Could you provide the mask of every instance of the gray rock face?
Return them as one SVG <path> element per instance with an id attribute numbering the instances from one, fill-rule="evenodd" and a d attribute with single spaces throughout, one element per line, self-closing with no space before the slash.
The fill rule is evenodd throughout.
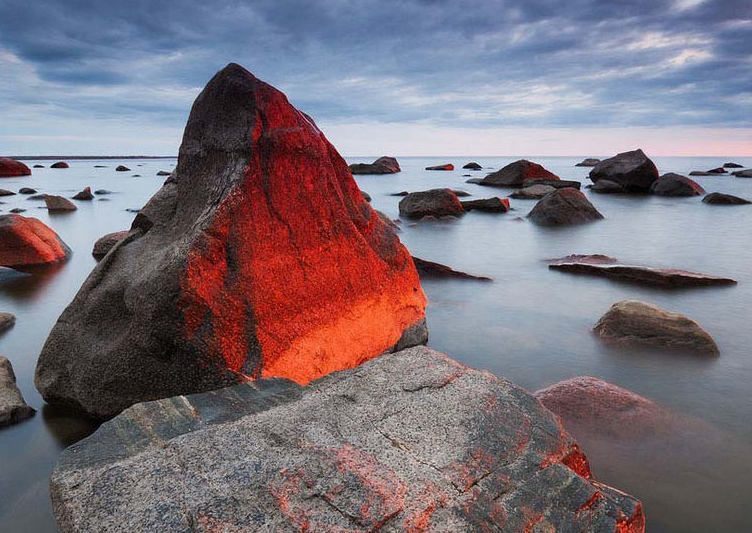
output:
<path id="1" fill-rule="evenodd" d="M 7 358 L 0 356 L 0 428 L 20 422 L 34 415 L 35 410 L 26 404 L 20 391 L 16 385 L 16 379 L 10 362 Z"/>
<path id="2" fill-rule="evenodd" d="M 115 232 L 104 235 L 96 241 L 93 247 L 92 254 L 95 258 L 100 259 L 106 255 L 117 243 L 123 240 L 128 236 L 129 232 L 127 229 L 123 231 Z"/>
<path id="3" fill-rule="evenodd" d="M 399 202 L 399 209 L 400 215 L 410 218 L 422 218 L 428 216 L 440 217 L 443 216 L 458 216 L 464 214 L 464 209 L 456 194 L 450 189 L 434 189 L 410 193 Z"/>
<path id="4" fill-rule="evenodd" d="M 638 149 L 633 151 L 621 153 L 611 158 L 601 161 L 591 170 L 589 177 L 595 183 L 605 179 L 616 183 L 622 186 L 626 192 L 644 193 L 649 191 L 651 186 L 659 177 L 658 171 L 654 163 L 646 156 L 642 150 Z"/>
<path id="5" fill-rule="evenodd" d="M 302 390 L 283 384 L 240 385 L 215 392 L 136 405 L 102 426 L 95 434 L 64 451 L 51 479 L 53 509 L 61 532 L 110 531 L 184 531 L 193 529 L 233 531 L 465 531 L 487 530 L 521 531 L 533 524 L 539 531 L 644 531 L 644 517 L 640 503 L 630 496 L 592 480 L 586 458 L 552 413 L 524 390 L 484 372 L 470 370 L 428 348 L 414 348 L 373 360 L 359 367 L 325 377 Z"/>
<path id="6" fill-rule="evenodd" d="M 674 173 L 668 173 L 661 176 L 655 181 L 651 187 L 650 192 L 655 195 L 677 197 L 696 196 L 705 194 L 705 190 L 696 182 L 685 176 Z"/>
<path id="7" fill-rule="evenodd" d="M 401 169 L 396 158 L 387 156 L 382 156 L 370 164 L 362 163 L 353 164 L 349 166 L 351 173 L 355 175 L 362 174 L 389 174 L 401 172 Z"/>
<path id="8" fill-rule="evenodd" d="M 541 199 L 547 194 L 557 189 L 547 185 L 540 185 L 536 184 L 524 188 L 514 192 L 510 196 L 516 199 Z"/>
<path id="9" fill-rule="evenodd" d="M 666 311 L 654 305 L 634 300 L 626 300 L 614 304 L 601 318 L 594 327 L 594 331 L 598 337 L 608 342 L 620 345 L 640 345 L 679 351 L 689 351 L 704 355 L 715 356 L 719 354 L 719 350 L 714 340 L 698 323 L 681 314 Z"/>
<path id="10" fill-rule="evenodd" d="M 705 203 L 715 205 L 746 205 L 752 203 L 749 200 L 725 193 L 714 192 L 705 196 L 702 201 Z"/>
<path id="11" fill-rule="evenodd" d="M 589 201 L 581 191 L 571 188 L 562 188 L 554 191 L 543 197 L 528 214 L 528 218 L 537 224 L 547 226 L 567 225 L 585 223 L 604 218 Z"/>
<path id="12" fill-rule="evenodd" d="M 63 197 L 54 195 L 45 195 L 44 200 L 48 210 L 51 211 L 72 211 L 77 210 L 76 205 L 71 202 L 67 199 Z"/>

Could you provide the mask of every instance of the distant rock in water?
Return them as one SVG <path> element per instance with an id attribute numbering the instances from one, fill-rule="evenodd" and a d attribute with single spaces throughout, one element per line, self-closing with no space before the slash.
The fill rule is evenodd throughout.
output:
<path id="1" fill-rule="evenodd" d="M 428 216 L 440 217 L 443 216 L 459 216 L 464 213 L 464 209 L 456 194 L 451 189 L 445 188 L 410 193 L 399 202 L 399 209 L 400 215 L 410 218 L 422 218 Z"/>
<path id="2" fill-rule="evenodd" d="M 96 241 L 93 247 L 92 254 L 96 259 L 100 259 L 106 255 L 116 244 L 127 237 L 130 232 L 127 230 L 107 234 Z"/>
<path id="3" fill-rule="evenodd" d="M 414 262 L 420 277 L 428 279 L 433 278 L 451 278 L 470 279 L 482 281 L 493 281 L 490 277 L 478 276 L 455 270 L 445 265 L 438 263 L 426 260 L 413 256 Z"/>
<path id="4" fill-rule="evenodd" d="M 19 194 L 36 194 L 37 192 L 37 190 L 32 188 L 27 187 L 23 187 L 18 190 Z"/>
<path id="5" fill-rule="evenodd" d="M 33 168 L 45 168 L 44 165 L 39 164 L 35 164 L 34 166 L 33 164 Z"/>
<path id="6" fill-rule="evenodd" d="M 94 193 L 96 195 L 107 195 L 112 194 L 112 191 L 104 189 L 97 189 L 99 190 L 95 190 Z"/>
<path id="7" fill-rule="evenodd" d="M 483 167 L 479 164 L 476 162 L 470 162 L 461 167 L 464 169 L 477 170 L 481 170 Z"/>
<path id="8" fill-rule="evenodd" d="M 732 195 L 718 192 L 714 192 L 707 195 L 702 200 L 704 203 L 716 205 L 746 205 L 752 203 L 752 202 L 746 199 L 742 198 Z"/>
<path id="9" fill-rule="evenodd" d="M 0 157 L 0 177 L 15 177 L 31 175 L 31 169 L 26 165 L 20 161 L 4 157 Z"/>
<path id="10" fill-rule="evenodd" d="M 557 189 L 548 185 L 531 185 L 514 192 L 510 195 L 512 198 L 519 199 L 539 199 L 543 197 L 547 194 Z"/>
<path id="11" fill-rule="evenodd" d="M 487 212 L 502 213 L 509 211 L 510 207 L 509 199 L 505 198 L 491 197 L 491 198 L 471 200 L 467 201 L 460 201 L 465 213 L 474 210 Z"/>
<path id="12" fill-rule="evenodd" d="M 401 171 L 398 161 L 394 157 L 382 156 L 370 164 L 360 163 L 349 165 L 351 173 L 355 175 L 360 174 L 377 174 L 375 175 L 397 173 Z"/>
<path id="13" fill-rule="evenodd" d="M 465 183 L 476 184 L 482 184 L 483 182 L 483 178 L 471 178 L 467 180 L 466 179 Z"/>
<path id="14" fill-rule="evenodd" d="M 724 168 L 744 168 L 744 166 L 737 163 L 732 162 L 728 162 L 723 165 Z"/>
<path id="15" fill-rule="evenodd" d="M 587 256 L 574 255 L 554 261 L 548 265 L 550 269 L 578 274 L 586 274 L 662 288 L 679 288 L 732 285 L 738 283 L 733 279 L 714 276 L 690 271 L 675 269 L 654 268 L 645 266 L 622 264 L 613 258 L 601 255 Z"/>
<path id="16" fill-rule="evenodd" d="M 86 187 L 81 191 L 72 197 L 74 198 L 72 199 L 79 200 L 93 200 L 94 196 L 91 191 L 91 187 Z"/>
<path id="17" fill-rule="evenodd" d="M 693 352 L 710 356 L 718 356 L 719 350 L 714 340 L 698 323 L 683 315 L 666 311 L 654 305 L 634 300 L 626 300 L 614 304 L 600 319 L 594 327 L 595 334 L 603 340 L 616 345 L 629 346 L 643 346 L 671 350 Z"/>
<path id="18" fill-rule="evenodd" d="M 48 210 L 51 211 L 73 211 L 77 210 L 76 205 L 71 202 L 67 199 L 61 196 L 51 195 L 45 195 L 44 200 Z"/>
<path id="19" fill-rule="evenodd" d="M 105 165 L 94 165 L 94 168 L 107 168 L 107 166 Z"/>
<path id="20" fill-rule="evenodd" d="M 690 172 L 689 176 L 714 176 L 727 174 L 727 171 L 723 167 L 719 167 L 705 171 L 694 171 Z"/>
<path id="21" fill-rule="evenodd" d="M 683 197 L 690 196 L 696 196 L 705 194 L 705 190 L 696 182 L 685 176 L 673 173 L 662 174 L 652 185 L 650 191 L 653 194 L 661 196 Z"/>
<path id="22" fill-rule="evenodd" d="M 4 332 L 10 329 L 14 326 L 16 321 L 16 317 L 12 313 L 4 312 L 0 312 L 0 333 Z"/>
<path id="23" fill-rule="evenodd" d="M 752 169 L 748 169 L 746 170 L 736 171 L 732 173 L 733 176 L 743 178 L 752 178 Z"/>
<path id="24" fill-rule="evenodd" d="M 527 160 L 519 160 L 509 164 L 497 171 L 489 174 L 478 183 L 481 185 L 503 187 L 522 187 L 526 181 L 529 186 L 532 182 L 547 181 L 556 181 L 560 179 L 559 177 L 538 164 Z"/>
<path id="25" fill-rule="evenodd" d="M 450 163 L 447 163 L 447 164 L 425 167 L 425 170 L 434 171 L 453 171 L 454 169 L 454 165 Z"/>
<path id="26" fill-rule="evenodd" d="M 16 378 L 11 363 L 7 358 L 0 356 L 0 428 L 18 423 L 33 416 L 36 411 L 27 405 L 21 393 L 16 384 Z"/>
<path id="27" fill-rule="evenodd" d="M 587 158 L 574 166 L 578 167 L 595 167 L 602 160 L 595 158 Z"/>
<path id="28" fill-rule="evenodd" d="M 69 164 L 68 163 L 63 161 L 59 161 L 50 165 L 50 168 L 59 169 L 65 169 L 69 168 Z"/>
<path id="29" fill-rule="evenodd" d="M 161 177 L 162 176 L 170 176 L 171 174 L 171 172 L 161 170 L 157 172 L 156 175 Z"/>
<path id="30" fill-rule="evenodd" d="M 101 426 L 94 434 L 63 451 L 50 479 L 52 508 L 60 531 L 187 531 L 191 529 L 246 531 L 448 531 L 507 531 L 644 533 L 645 517 L 639 500 L 593 480 L 587 457 L 555 416 L 525 390 L 488 373 L 472 370 L 428 348 L 419 347 L 377 358 L 355 369 L 337 373 L 301 389 L 289 383 L 260 381 L 211 392 L 136 405 Z"/>
<path id="31" fill-rule="evenodd" d="M 310 117 L 294 108 L 283 94 L 234 63 L 218 72 L 196 99 L 186 127 L 175 173 L 135 217 L 129 235 L 99 262 L 50 333 L 38 361 L 35 382 L 46 401 L 78 408 L 96 418 L 107 418 L 140 401 L 214 389 L 249 379 L 280 376 L 303 384 L 334 371 L 353 367 L 386 352 L 426 341 L 425 298 L 413 260 L 396 235 L 364 200 L 346 164 Z"/>
<path id="32" fill-rule="evenodd" d="M 652 185 L 659 177 L 658 171 L 653 161 L 649 159 L 641 149 L 620 153 L 613 157 L 599 162 L 590 172 L 588 177 L 596 184 L 603 179 L 619 184 L 627 193 L 647 193 Z"/>
<path id="33" fill-rule="evenodd" d="M 544 196 L 535 206 L 528 215 L 529 219 L 539 225 L 552 226 L 577 224 L 595 221 L 604 218 L 579 190 L 571 188 L 563 188 L 554 191 Z"/>
<path id="34" fill-rule="evenodd" d="M 574 188 L 579 190 L 581 187 L 581 182 L 573 180 L 566 180 L 558 179 L 554 180 L 538 179 L 532 180 L 527 180 L 522 183 L 522 188 L 530 187 L 536 185 L 540 185 L 547 186 L 555 188 Z"/>
<path id="35" fill-rule="evenodd" d="M 115 169 L 116 171 L 121 172 L 130 171 L 131 169 L 123 165 L 118 165 Z"/>
<path id="36" fill-rule="evenodd" d="M 53 230 L 37 219 L 14 214 L 9 215 L 0 215 L 0 266 L 17 268 L 55 263 L 66 260 L 71 253 L 70 249 Z"/>
<path id="37" fill-rule="evenodd" d="M 12 191 L 4 189 L 0 189 L 0 196 L 7 196 L 16 195 L 16 193 Z"/>
<path id="38" fill-rule="evenodd" d="M 11 213 L 21 213 L 26 211 L 26 209 L 22 208 L 13 208 L 8 211 Z"/>
<path id="39" fill-rule="evenodd" d="M 31 195 L 27 197 L 27 200 L 37 201 L 40 200 L 44 200 L 49 196 L 45 193 L 40 193 L 42 194 L 37 194 Z"/>

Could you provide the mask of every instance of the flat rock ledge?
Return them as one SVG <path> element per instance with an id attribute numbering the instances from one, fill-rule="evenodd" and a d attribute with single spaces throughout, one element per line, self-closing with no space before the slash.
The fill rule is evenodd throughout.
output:
<path id="1" fill-rule="evenodd" d="M 421 279 L 453 278 L 483 281 L 492 281 L 492 278 L 484 276 L 479 276 L 456 270 L 446 265 L 426 260 L 413 256 L 413 260 L 419 275 Z"/>
<path id="2" fill-rule="evenodd" d="M 184 531 L 188 530 L 259 531 L 470 531 L 498 529 L 505 531 L 645 531 L 644 515 L 639 500 L 592 480 L 586 458 L 555 416 L 525 390 L 485 372 L 468 369 L 440 353 L 420 346 L 374 359 L 354 369 L 332 374 L 303 388 L 281 380 L 243 384 L 213 392 L 137 404 L 103 425 L 96 433 L 64 451 L 50 481 L 53 506 L 60 531 Z"/>

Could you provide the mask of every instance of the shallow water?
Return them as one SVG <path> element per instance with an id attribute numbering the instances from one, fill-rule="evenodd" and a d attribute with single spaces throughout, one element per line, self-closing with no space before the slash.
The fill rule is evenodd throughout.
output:
<path id="1" fill-rule="evenodd" d="M 402 223 L 401 238 L 416 256 L 494 278 L 493 283 L 446 280 L 423 283 L 429 298 L 430 345 L 474 367 L 487 369 L 532 390 L 575 375 L 592 375 L 624 386 L 682 413 L 712 424 L 706 440 L 695 434 L 686 446 L 647 441 L 615 445 L 591 433 L 576 434 L 590 457 L 595 477 L 643 499 L 650 531 L 752 531 L 746 506 L 752 499 L 752 395 L 748 392 L 752 379 L 752 330 L 749 326 L 752 295 L 752 207 L 705 206 L 700 199 L 587 195 L 606 218 L 601 222 L 570 228 L 541 228 L 523 220 L 535 201 L 512 200 L 513 212 L 500 215 L 473 212 L 454 222 Z M 93 425 L 45 407 L 33 384 L 34 364 L 48 332 L 95 263 L 89 252 L 100 235 L 129 227 L 134 215 L 125 209 L 141 207 L 165 179 L 154 176 L 158 170 L 171 170 L 175 160 L 125 161 L 133 172 L 115 173 L 116 161 L 72 161 L 70 170 L 34 169 L 33 177 L 1 179 L 0 187 L 15 190 L 24 185 L 67 197 L 86 186 L 113 190 L 107 201 L 77 202 L 77 212 L 52 216 L 38 203 L 21 195 L 1 198 L 3 212 L 20 205 L 55 229 L 74 251 L 71 261 L 45 276 L 0 285 L 0 309 L 17 315 L 16 327 L 0 337 L 0 352 L 12 360 L 24 398 L 40 412 L 31 420 L 0 431 L 0 531 L 50 531 L 55 529 L 48 501 L 47 480 L 60 449 L 91 432 Z M 613 302 L 628 298 L 642 299 L 695 318 L 714 336 L 722 352 L 719 358 L 605 349 L 589 330 Z M 604 253 L 626 261 L 702 271 L 739 280 L 735 287 L 664 291 L 551 271 L 543 260 L 573 253 Z M 403 173 L 384 176 L 356 176 L 361 188 L 371 194 L 373 206 L 397 218 L 399 199 L 388 194 L 437 187 L 461 188 L 480 198 L 512 192 L 466 184 L 464 174 L 485 175 L 460 169 L 470 158 L 400 158 Z M 752 158 L 654 158 L 661 172 L 704 170 L 732 160 L 752 167 Z M 720 191 L 752 198 L 752 180 L 721 176 L 695 178 L 708 192 Z M 565 179 L 584 179 L 590 169 L 572 166 L 582 158 L 532 158 Z M 497 169 L 517 158 L 472 158 L 484 166 Z M 454 162 L 454 172 L 427 172 L 425 165 Z M 370 162 L 374 158 L 350 158 L 349 162 Z"/>

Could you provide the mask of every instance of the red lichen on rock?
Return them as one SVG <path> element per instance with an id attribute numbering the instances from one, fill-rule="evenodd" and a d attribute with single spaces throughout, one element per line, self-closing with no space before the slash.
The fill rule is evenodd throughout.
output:
<path id="1" fill-rule="evenodd" d="M 10 158 L 0 157 L 0 177 L 14 177 L 31 175 L 31 171 L 28 166 L 21 162 Z"/>
<path id="2" fill-rule="evenodd" d="M 19 267 L 49 264 L 59 262 L 68 258 L 70 250 L 67 246 L 53 230 L 37 219 L 14 214 L 0 216 L 0 266 L 11 267 Z"/>

